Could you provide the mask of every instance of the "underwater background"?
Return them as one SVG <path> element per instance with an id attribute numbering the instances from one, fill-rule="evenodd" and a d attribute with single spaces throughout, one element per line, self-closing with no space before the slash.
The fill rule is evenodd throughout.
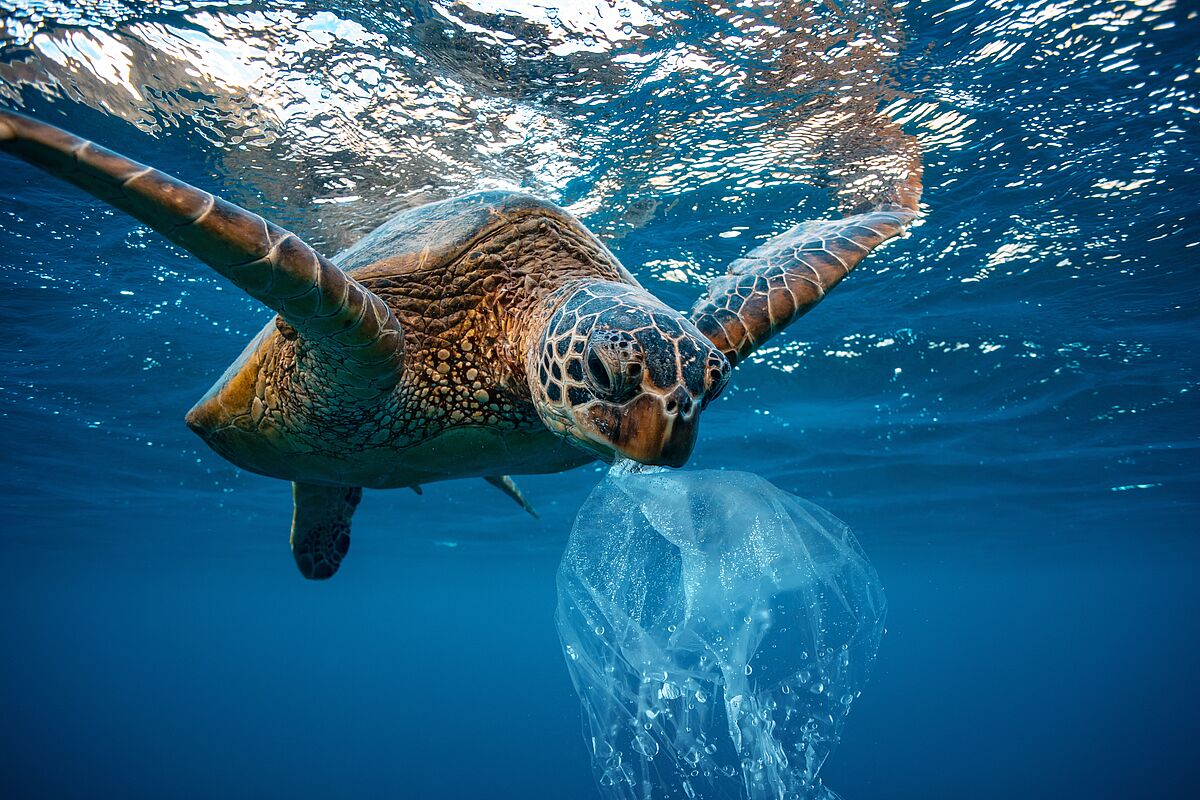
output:
<path id="1" fill-rule="evenodd" d="M 760 3 L 554 3 L 534 0 L 392 3 L 0 2 L 0 102 L 221 193 L 334 252 L 401 208 L 479 188 L 522 187 L 567 206 L 593 228 L 652 292 L 682 310 L 731 259 L 797 222 L 833 214 L 832 175 L 870 150 L 863 122 L 884 113 L 923 144 L 925 163 L 924 221 L 907 238 L 881 249 L 821 305 L 737 369 L 729 389 L 707 410 L 692 467 L 748 470 L 833 512 L 854 529 L 889 595 L 887 630 L 869 683 L 821 776 L 843 798 L 1193 798 L 1200 792 L 1193 745 L 1200 731 L 1198 531 L 1200 89 L 1197 4 L 1168 0 Z M 5 155 L 0 190 L 0 637 L 0 771 L 9 797 L 226 797 L 597 798 L 576 699 L 553 623 L 556 568 L 575 514 L 604 469 L 521 478 L 539 521 L 479 480 L 365 494 L 347 561 L 330 582 L 303 581 L 289 555 L 290 486 L 235 469 L 202 446 L 181 418 L 271 315 L 191 258 L 123 215 Z"/>

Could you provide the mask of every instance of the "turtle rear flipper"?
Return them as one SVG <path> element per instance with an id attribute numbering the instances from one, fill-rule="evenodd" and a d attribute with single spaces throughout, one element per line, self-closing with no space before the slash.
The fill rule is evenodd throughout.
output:
<path id="1" fill-rule="evenodd" d="M 138 219 L 192 253 L 242 289 L 272 309 L 318 353 L 327 353 L 356 387 L 356 396 L 371 398 L 391 389 L 400 378 L 403 351 L 401 325 L 383 300 L 343 272 L 293 234 L 248 211 L 164 173 L 131 160 L 53 126 L 0 110 L 0 148 L 86 191 Z"/>
<path id="2" fill-rule="evenodd" d="M 499 476 L 486 476 L 485 480 L 515 501 L 519 506 L 536 519 L 540 517 L 511 476 L 505 475 Z"/>
<path id="3" fill-rule="evenodd" d="M 304 577 L 314 580 L 328 579 L 336 572 L 349 547 L 351 518 L 362 497 L 362 487 L 328 486 L 293 482 L 294 513 L 291 537 L 291 546 L 296 563 Z"/>

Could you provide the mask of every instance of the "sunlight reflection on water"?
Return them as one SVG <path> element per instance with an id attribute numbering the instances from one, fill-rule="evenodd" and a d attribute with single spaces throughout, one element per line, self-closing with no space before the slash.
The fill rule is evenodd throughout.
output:
<path id="1" fill-rule="evenodd" d="M 228 175 L 271 164 L 254 182 L 272 204 L 316 206 L 325 227 L 362 231 L 393 209 L 479 187 L 523 185 L 587 215 L 603 210 L 599 227 L 610 233 L 645 223 L 663 203 L 706 184 L 721 184 L 735 194 L 788 183 L 839 184 L 847 208 L 872 197 L 883 174 L 905 170 L 913 152 L 887 115 L 903 110 L 908 120 L 944 139 L 970 123 L 955 111 L 929 116 L 928 103 L 910 110 L 889 82 L 890 65 L 904 43 L 903 29 L 886 4 L 861 0 L 839 9 L 803 3 L 590 5 L 477 1 L 379 8 L 371 4 L 316 11 L 294 3 L 210 4 L 191 12 L 145 11 L 137 17 L 118 3 L 73 11 L 58 3 L 18 3 L 12 9 L 0 71 L 6 98 L 18 103 L 25 87 L 50 96 L 67 96 L 130 121 L 147 131 L 194 123 L 219 149 Z"/>

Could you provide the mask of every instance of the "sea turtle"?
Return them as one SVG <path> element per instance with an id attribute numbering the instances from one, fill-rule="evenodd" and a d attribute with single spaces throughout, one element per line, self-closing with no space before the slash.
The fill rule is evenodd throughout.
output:
<path id="1" fill-rule="evenodd" d="M 769 240 L 731 265 L 686 315 L 676 312 L 647 292 L 600 241 L 565 210 L 525 194 L 491 191 L 436 202 L 400 213 L 331 260 L 258 215 L 57 128 L 17 114 L 0 111 L 0 148 L 74 184 L 140 220 L 196 256 L 277 314 L 187 415 L 186 422 L 213 450 L 240 468 L 293 482 L 292 548 L 297 565 L 307 578 L 329 578 L 348 550 L 350 520 L 365 488 L 404 488 L 452 478 L 485 477 L 529 508 L 507 474 L 554 473 L 592 460 L 623 457 L 647 464 L 681 467 L 692 452 L 701 411 L 722 391 L 736 363 L 814 305 L 877 245 L 901 233 L 915 217 L 920 191 L 919 161 L 876 202 L 843 219 L 803 225 Z"/>

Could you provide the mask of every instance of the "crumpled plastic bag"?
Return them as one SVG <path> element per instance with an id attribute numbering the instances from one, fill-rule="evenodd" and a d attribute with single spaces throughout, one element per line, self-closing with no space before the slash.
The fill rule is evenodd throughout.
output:
<path id="1" fill-rule="evenodd" d="M 848 528 L 829 513 L 749 473 L 721 471 L 628 472 L 614 469 L 580 509 L 558 572 L 557 624 L 570 672 L 582 702 L 595 773 L 605 799 L 668 798 L 828 799 L 836 796 L 822 785 L 817 773 L 839 738 L 846 715 L 860 694 L 881 639 L 886 603 L 878 577 Z"/>

